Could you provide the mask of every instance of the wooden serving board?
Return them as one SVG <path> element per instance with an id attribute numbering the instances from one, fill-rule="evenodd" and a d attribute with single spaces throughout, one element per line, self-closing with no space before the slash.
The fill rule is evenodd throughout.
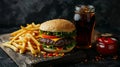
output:
<path id="1" fill-rule="evenodd" d="M 60 57 L 51 57 L 45 58 L 41 55 L 43 54 L 39 55 L 42 57 L 35 57 L 29 54 L 21 54 L 16 52 L 9 48 L 5 47 L 2 45 L 3 43 L 8 41 L 9 37 L 9 34 L 3 34 L 5 35 L 1 35 L 0 38 L 0 46 L 8 55 L 19 67 L 34 67 L 45 66 L 49 66 L 54 65 L 52 66 L 59 64 L 64 64 L 68 63 L 68 64 L 76 62 L 78 62 L 84 58 L 86 57 L 86 53 L 85 55 L 84 52 L 80 51 L 76 50 L 78 51 L 74 51 L 74 50 L 69 53 L 65 54 L 66 55 L 62 57 L 58 56 Z"/>

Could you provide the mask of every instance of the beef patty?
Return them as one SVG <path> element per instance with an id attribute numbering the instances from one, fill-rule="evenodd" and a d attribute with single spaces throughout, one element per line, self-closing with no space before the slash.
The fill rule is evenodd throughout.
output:
<path id="1" fill-rule="evenodd" d="M 38 40 L 42 43 L 46 43 L 44 44 L 48 45 L 61 46 L 67 45 L 72 43 L 74 40 L 73 38 L 62 38 L 57 41 L 56 42 L 50 39 L 44 38 L 40 38 L 40 40 Z"/>

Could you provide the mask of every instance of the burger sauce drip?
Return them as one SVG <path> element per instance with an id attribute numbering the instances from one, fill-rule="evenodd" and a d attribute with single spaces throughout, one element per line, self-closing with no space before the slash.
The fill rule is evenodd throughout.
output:
<path id="1" fill-rule="evenodd" d="M 85 6 L 87 5 L 79 5 L 81 6 L 76 6 L 76 8 L 74 18 L 76 28 L 77 32 L 76 40 L 77 42 L 77 48 L 79 48 L 86 49 L 91 48 L 92 45 L 91 44 L 92 34 L 94 30 L 95 20 L 95 16 L 94 7 L 90 5 Z"/>

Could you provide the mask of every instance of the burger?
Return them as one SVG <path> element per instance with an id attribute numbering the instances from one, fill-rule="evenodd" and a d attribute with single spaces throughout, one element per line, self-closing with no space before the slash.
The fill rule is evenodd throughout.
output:
<path id="1" fill-rule="evenodd" d="M 51 20 L 44 22 L 40 25 L 40 38 L 39 40 L 42 46 L 43 50 L 47 51 L 48 52 L 57 52 L 61 53 L 59 52 L 65 52 L 63 53 L 68 52 L 69 52 L 74 48 L 76 43 L 75 40 L 75 35 L 76 35 L 75 31 L 75 27 L 73 23 L 67 20 L 63 19 L 54 19 L 52 20 Z"/>

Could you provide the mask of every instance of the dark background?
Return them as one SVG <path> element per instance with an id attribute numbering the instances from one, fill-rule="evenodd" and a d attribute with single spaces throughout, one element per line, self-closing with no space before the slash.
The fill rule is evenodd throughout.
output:
<path id="1" fill-rule="evenodd" d="M 0 0 L 0 34 L 3 34 L 11 32 L 16 30 L 19 29 L 20 25 L 27 25 L 25 24 L 34 22 L 37 23 L 41 23 L 47 20 L 53 19 L 56 18 L 63 18 L 67 19 L 73 22 L 74 10 L 75 5 L 84 4 L 90 4 L 95 6 L 96 12 L 96 24 L 95 29 L 100 32 L 103 33 L 107 33 L 107 32 L 115 34 L 120 35 L 120 9 L 119 0 Z M 97 65 L 93 64 L 89 64 L 83 65 L 85 64 L 78 65 L 80 64 L 71 65 L 71 67 L 80 67 L 78 66 L 85 67 L 87 66 L 92 67 L 102 67 L 100 66 L 107 67 L 118 67 L 120 66 L 120 62 L 115 61 L 105 60 L 106 61 L 99 62 Z M 13 66 L 17 67 L 11 59 L 0 49 L 0 67 L 5 67 L 5 66 L 9 67 L 13 67 Z"/>
<path id="2" fill-rule="evenodd" d="M 101 32 L 109 32 L 119 34 L 120 32 L 120 18 L 119 20 L 120 13 L 118 12 L 120 12 L 119 8 L 120 10 L 119 0 L 0 0 L 0 29 L 0 34 L 7 33 L 15 30 L 19 28 L 20 25 L 26 25 L 28 23 L 33 23 L 31 22 L 40 23 L 47 20 L 57 18 L 64 18 L 72 21 L 73 20 L 74 10 L 75 5 L 84 4 L 90 4 L 95 6 L 96 10 L 96 24 L 95 29 L 96 29 Z"/>

